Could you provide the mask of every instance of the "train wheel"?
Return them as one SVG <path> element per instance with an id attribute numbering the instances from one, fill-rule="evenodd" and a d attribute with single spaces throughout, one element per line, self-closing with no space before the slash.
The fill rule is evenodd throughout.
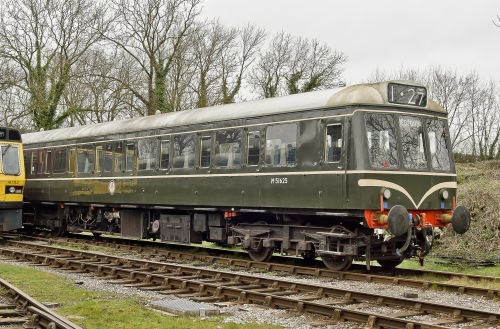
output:
<path id="1" fill-rule="evenodd" d="M 274 248 L 270 247 L 262 247 L 259 251 L 253 250 L 248 250 L 248 253 L 252 260 L 259 262 L 266 262 L 271 258 L 274 251 Z"/>
<path id="2" fill-rule="evenodd" d="M 401 259 L 380 259 L 382 260 L 377 260 L 377 261 L 382 268 L 387 269 L 393 269 L 402 263 L 404 261 Z"/>
<path id="3" fill-rule="evenodd" d="M 347 270 L 352 264 L 353 259 L 352 256 L 331 256 L 325 255 L 321 257 L 325 265 L 328 269 L 336 271 L 340 271 Z"/>
<path id="4" fill-rule="evenodd" d="M 314 261 L 316 257 L 315 250 L 308 250 L 310 251 L 306 251 L 301 255 L 306 262 L 312 262 Z"/>
<path id="5" fill-rule="evenodd" d="M 62 237 L 66 232 L 66 231 L 65 227 L 59 227 L 50 231 L 50 235 L 56 237 Z"/>

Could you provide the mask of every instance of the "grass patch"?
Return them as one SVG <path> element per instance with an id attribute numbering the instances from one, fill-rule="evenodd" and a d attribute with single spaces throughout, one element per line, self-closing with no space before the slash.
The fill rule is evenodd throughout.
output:
<path id="1" fill-rule="evenodd" d="M 57 302 L 62 306 L 56 311 L 78 325 L 88 329 L 133 329 L 138 328 L 215 329 L 226 329 L 243 328 L 247 329 L 280 328 L 279 326 L 252 324 L 243 325 L 223 322 L 224 317 L 219 317 L 204 319 L 196 318 L 170 317 L 149 309 L 145 307 L 146 301 L 139 297 L 131 297 L 107 292 L 89 291 L 75 285 L 72 281 L 51 273 L 47 273 L 33 268 L 20 267 L 7 264 L 0 264 L 0 276 L 5 280 L 20 288 L 26 293 L 41 302 Z"/>

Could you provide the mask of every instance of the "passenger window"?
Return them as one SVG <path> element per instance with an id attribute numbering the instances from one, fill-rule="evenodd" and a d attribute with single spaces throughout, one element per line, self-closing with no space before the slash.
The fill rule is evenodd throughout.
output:
<path id="1" fill-rule="evenodd" d="M 240 166 L 241 162 L 241 135 L 242 130 L 238 129 L 230 129 L 216 132 L 215 159 L 215 166 L 220 167 L 233 167 Z"/>
<path id="2" fill-rule="evenodd" d="M 113 146 L 111 143 L 107 143 L 106 145 L 104 157 L 104 171 L 106 172 L 110 172 L 112 171 L 113 163 Z"/>
<path id="3" fill-rule="evenodd" d="M 266 148 L 265 152 L 266 160 L 266 164 L 271 165 L 286 165 L 295 163 L 296 159 L 296 148 L 297 126 L 294 122 L 290 124 L 281 124 L 267 127 L 266 132 Z"/>
<path id="4" fill-rule="evenodd" d="M 138 170 L 152 170 L 156 169 L 157 147 L 157 138 L 147 138 L 138 140 Z"/>
<path id="5" fill-rule="evenodd" d="M 160 168 L 163 169 L 168 169 L 169 167 L 169 163 L 170 145 L 170 141 L 167 139 L 163 139 L 165 140 L 161 140 L 161 153 Z"/>
<path id="6" fill-rule="evenodd" d="M 78 173 L 91 173 L 93 169 L 95 157 L 95 155 L 93 151 L 93 147 L 89 145 L 85 146 L 83 146 L 77 149 L 77 167 Z"/>
<path id="7" fill-rule="evenodd" d="M 255 166 L 259 165 L 260 155 L 260 131 L 254 131 L 252 132 L 248 132 L 247 149 L 247 162 L 248 166 Z"/>
<path id="8" fill-rule="evenodd" d="M 102 169 L 104 161 L 104 155 L 103 148 L 102 146 L 98 146 L 97 148 L 96 146 L 96 162 L 95 170 L 98 174 L 99 173 L 103 170 Z"/>
<path id="9" fill-rule="evenodd" d="M 64 173 L 66 170 L 66 165 L 67 159 L 66 161 L 67 152 L 66 148 L 56 149 L 55 152 L 53 170 L 54 173 Z"/>
<path id="10" fill-rule="evenodd" d="M 123 158 L 123 155 L 122 142 L 115 142 L 114 147 L 114 152 L 115 162 L 114 167 L 115 172 L 120 172 L 125 170 Z"/>
<path id="11" fill-rule="evenodd" d="M 189 135 L 180 135 L 174 136 L 173 161 L 173 168 L 190 168 L 194 167 L 195 161 L 195 135 L 191 134 Z"/>
<path id="12" fill-rule="evenodd" d="M 342 134 L 342 124 L 337 124 L 335 125 L 330 125 L 326 127 L 326 154 L 325 156 L 326 162 L 337 162 L 341 161 L 343 141 Z"/>
<path id="13" fill-rule="evenodd" d="M 202 136 L 200 140 L 200 167 L 205 168 L 210 166 L 211 151 L 212 137 L 210 136 Z"/>
<path id="14" fill-rule="evenodd" d="M 126 147 L 126 171 L 128 171 L 129 172 L 134 170 L 135 163 L 134 159 L 135 153 L 135 144 L 127 144 Z"/>

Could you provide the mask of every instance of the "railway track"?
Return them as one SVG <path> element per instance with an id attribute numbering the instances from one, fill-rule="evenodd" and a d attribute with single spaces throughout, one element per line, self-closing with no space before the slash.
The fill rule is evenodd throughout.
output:
<path id="1" fill-rule="evenodd" d="M 81 237 L 42 238 L 42 240 L 52 243 L 83 244 L 90 244 L 95 246 L 135 252 L 157 259 L 161 258 L 169 261 L 194 262 L 226 266 L 244 269 L 260 269 L 268 271 L 307 276 L 329 278 L 340 280 L 377 283 L 424 289 L 430 288 L 459 293 L 486 297 L 491 299 L 496 297 L 500 299 L 500 291 L 496 289 L 491 289 L 461 284 L 455 284 L 444 282 L 455 278 L 468 279 L 463 282 L 476 281 L 500 284 L 500 277 L 482 276 L 440 271 L 419 270 L 411 269 L 396 269 L 390 273 L 385 272 L 379 267 L 372 267 L 376 270 L 369 273 L 354 271 L 334 271 L 324 268 L 322 262 L 318 262 L 317 266 L 309 267 L 284 264 L 283 258 L 276 257 L 278 262 L 257 262 L 245 259 L 224 257 L 226 250 L 214 249 L 209 249 L 207 254 L 167 250 L 158 247 L 166 244 L 152 244 L 146 240 L 146 248 L 142 241 L 112 238 L 101 240 L 89 239 Z M 428 274 L 445 279 L 443 282 L 409 279 L 400 276 L 421 276 Z M 182 244 L 182 248 L 189 247 Z M 211 255 L 215 253 L 223 256 Z M 176 245 L 167 245 L 172 248 Z M 290 261 L 289 257 L 284 260 Z M 234 256 L 234 252 L 229 254 Z"/>
<path id="2" fill-rule="evenodd" d="M 328 316 L 333 324 L 339 321 L 353 321 L 367 324 L 371 328 L 381 327 L 388 328 L 445 328 L 452 323 L 467 323 L 470 327 L 500 326 L 500 313 L 467 308 L 456 305 L 442 305 L 418 299 L 377 294 L 372 294 L 360 291 L 353 291 L 331 287 L 324 283 L 313 284 L 274 278 L 267 278 L 262 275 L 252 275 L 177 264 L 127 258 L 51 246 L 42 246 L 26 242 L 12 242 L 17 248 L 0 248 L 0 254 L 18 260 L 79 273 L 91 273 L 98 278 L 144 290 L 155 290 L 167 295 L 175 295 L 199 301 L 217 303 L 221 305 L 253 303 L 271 307 L 288 309 L 300 313 L 305 312 Z M 374 306 L 378 308 L 389 307 L 391 311 L 383 313 L 369 309 Z M 421 321 L 419 317 L 424 316 L 431 317 Z M 365 311 L 364 303 L 369 306 Z"/>
<path id="3" fill-rule="evenodd" d="M 47 307 L 5 280 L 0 279 L 0 326 L 8 326 L 14 328 L 36 328 L 59 329 L 83 329 L 74 324 L 51 310 Z"/>
<path id="4" fill-rule="evenodd" d="M 202 251 L 203 253 L 223 259 L 236 259 L 248 262 L 254 264 L 259 263 L 252 260 L 245 260 L 248 258 L 247 253 L 242 251 L 217 248 L 202 247 L 193 245 L 160 243 L 154 241 L 119 238 L 108 236 L 105 237 L 101 236 L 96 240 L 93 236 L 77 234 L 71 234 L 67 237 L 62 237 L 57 239 L 65 239 L 69 243 L 74 242 L 79 244 L 82 239 L 91 244 L 106 246 L 114 246 L 118 245 L 133 249 L 138 250 L 145 247 L 155 248 L 160 253 L 167 247 L 169 251 L 176 250 L 178 257 L 188 259 L 192 256 L 190 252 L 182 252 L 178 249 L 187 250 Z M 390 270 L 372 264 L 369 274 L 390 274 L 394 276 L 416 276 L 433 275 L 448 280 L 455 278 L 466 279 L 473 281 L 490 281 L 500 283 L 500 277 L 484 276 L 452 272 L 423 269 L 395 268 Z M 306 262 L 304 259 L 296 257 L 273 255 L 273 263 L 283 263 L 297 265 L 307 263 L 308 267 L 324 269 L 324 264 L 321 260 L 317 260 Z M 367 272 L 365 264 L 353 264 L 349 271 L 352 272 Z M 197 257 L 202 257 L 202 254 Z"/>

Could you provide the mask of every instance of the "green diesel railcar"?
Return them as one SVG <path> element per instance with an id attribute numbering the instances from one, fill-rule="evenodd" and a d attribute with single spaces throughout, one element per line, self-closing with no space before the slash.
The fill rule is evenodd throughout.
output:
<path id="1" fill-rule="evenodd" d="M 55 233 L 91 231 L 95 234 L 112 233 L 135 238 L 152 238 L 181 243 L 199 243 L 203 240 L 242 246 L 254 260 L 265 261 L 275 252 L 299 255 L 306 258 L 321 257 L 329 268 L 341 270 L 349 267 L 353 260 L 377 260 L 382 266 L 395 267 L 405 258 L 416 256 L 423 259 L 432 246 L 434 229 L 451 223 L 459 234 L 468 230 L 470 215 L 467 209 L 456 205 L 456 177 L 445 110 L 428 98 L 425 86 L 407 81 L 386 81 L 261 100 L 130 119 L 119 121 L 24 134 L 27 181 L 25 196 L 25 225 L 52 229 Z"/>

